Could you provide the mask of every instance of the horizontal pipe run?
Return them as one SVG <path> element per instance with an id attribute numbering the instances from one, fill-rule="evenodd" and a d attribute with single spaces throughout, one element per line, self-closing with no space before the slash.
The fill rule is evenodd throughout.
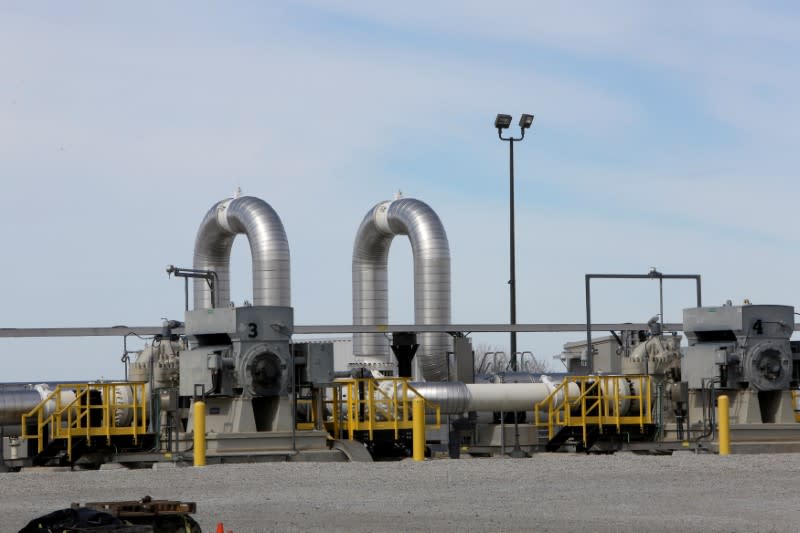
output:
<path id="1" fill-rule="evenodd" d="M 29 389 L 27 390 L 14 390 L 0 391 L 0 425 L 4 426 L 11 425 L 19 425 L 22 415 L 30 411 L 38 405 L 43 399 L 42 395 L 36 390 Z"/>
<path id="2" fill-rule="evenodd" d="M 586 332 L 586 323 L 530 323 L 528 324 L 435 324 L 427 325 L 405 324 L 369 325 L 295 325 L 293 329 L 295 335 L 370 333 L 385 333 L 397 331 L 421 333 L 426 332 L 478 333 L 491 332 L 545 333 L 562 332 Z M 38 338 L 61 337 L 122 337 L 134 333 L 144 336 L 155 335 L 162 333 L 162 326 L 144 326 L 134 327 L 121 326 L 115 327 L 36 328 L 0 328 L 0 338 Z M 650 327 L 645 323 L 595 323 L 591 328 L 599 333 L 605 331 L 647 331 Z M 679 332 L 683 330 L 683 323 L 664 323 L 664 330 Z M 176 328 L 172 330 L 174 334 L 184 334 L 183 328 Z M 794 325 L 793 331 L 800 332 L 800 321 Z"/>
<path id="3" fill-rule="evenodd" d="M 20 424 L 22 415 L 27 413 L 35 408 L 51 394 L 52 390 L 48 384 L 41 383 L 34 386 L 22 388 L 0 388 L 0 426 L 14 426 Z M 62 390 L 60 395 L 62 406 L 70 403 L 75 397 L 74 391 Z M 45 409 L 45 415 L 52 413 L 56 406 L 56 399 L 51 399 Z"/>
<path id="4" fill-rule="evenodd" d="M 551 391 L 551 387 L 544 383 L 482 383 L 480 384 L 466 384 L 470 394 L 469 411 L 503 411 L 507 412 L 518 411 L 531 411 L 535 404 L 544 400 Z M 576 386 L 573 394 L 577 398 L 578 390 Z"/>
<path id="5" fill-rule="evenodd" d="M 420 333 L 429 332 L 473 333 L 492 332 L 544 333 L 557 332 L 586 332 L 586 324 L 582 323 L 576 324 L 560 323 L 556 324 L 455 324 L 401 325 L 396 324 L 376 325 L 294 325 L 294 334 L 336 334 L 359 333 L 389 333 L 397 331 Z M 646 323 L 605 323 L 603 324 L 593 324 L 593 329 L 608 331 L 627 331 L 650 330 Z M 665 329 L 669 331 L 682 331 L 683 323 L 669 323 L 664 325 Z M 800 323 L 794 329 L 800 332 Z"/>
<path id="6" fill-rule="evenodd" d="M 421 333 L 426 332 L 457 332 L 461 333 L 506 332 L 515 331 L 519 333 L 586 332 L 586 324 L 557 323 L 553 324 L 539 323 L 541 324 L 434 324 L 426 325 L 404 324 L 354 325 L 294 325 L 294 334 L 337 334 L 360 333 L 384 333 L 398 331 Z M 0 338 L 38 338 L 61 337 L 122 337 L 131 334 L 146 336 L 161 334 L 162 326 L 143 326 L 135 327 L 119 326 L 115 327 L 36 328 L 0 328 Z M 593 325 L 593 330 L 604 331 L 628 331 L 649 330 L 646 323 L 603 323 Z M 682 331 L 683 323 L 666 323 L 665 329 L 671 331 Z M 174 334 L 184 334 L 183 328 L 176 328 L 172 330 Z M 794 326 L 794 331 L 800 331 L 800 322 Z"/>
<path id="7" fill-rule="evenodd" d="M 420 382 L 411 384 L 413 388 L 428 401 L 436 404 L 440 407 L 441 413 L 453 415 L 473 411 L 511 412 L 516 411 L 532 411 L 535 404 L 544 400 L 558 384 L 550 382 L 534 383 L 493 383 L 467 384 L 459 382 Z M 569 385 L 570 398 L 577 398 L 579 394 L 579 387 L 573 383 Z M 556 399 L 561 402 L 561 397 Z"/>

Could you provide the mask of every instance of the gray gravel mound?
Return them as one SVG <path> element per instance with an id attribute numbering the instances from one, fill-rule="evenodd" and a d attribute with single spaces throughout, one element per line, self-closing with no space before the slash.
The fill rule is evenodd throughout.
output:
<path id="1" fill-rule="evenodd" d="M 271 531 L 577 531 L 800 531 L 800 454 L 738 455 L 723 457 L 682 452 L 669 456 L 636 456 L 625 452 L 606 457 L 574 454 L 539 454 L 529 459 L 494 458 L 383 463 L 268 463 L 132 470 L 113 469 L 89 472 L 37 471 L 0 474 L 0 531 L 16 532 L 32 518 L 75 502 L 139 499 L 143 496 L 198 502 L 197 520 L 207 532 L 214 532 L 218 521 L 236 533 Z"/>

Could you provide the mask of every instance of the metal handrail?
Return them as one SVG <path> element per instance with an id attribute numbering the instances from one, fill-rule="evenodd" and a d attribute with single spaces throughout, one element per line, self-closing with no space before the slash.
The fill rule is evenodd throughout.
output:
<path id="1" fill-rule="evenodd" d="M 540 413 L 546 406 L 548 410 L 547 417 L 548 439 L 553 439 L 557 426 L 581 427 L 584 446 L 588 444 L 588 427 L 593 426 L 601 428 L 605 425 L 614 425 L 619 432 L 623 424 L 638 424 L 643 432 L 644 425 L 652 423 L 651 389 L 652 385 L 652 377 L 645 375 L 604 375 L 602 376 L 568 376 L 560 383 L 541 401 L 534 405 L 534 421 L 537 428 L 542 426 Z M 636 401 L 638 406 L 638 415 L 623 415 L 621 407 L 624 400 Z M 636 383 L 635 393 L 621 394 L 619 382 L 624 379 Z M 570 397 L 570 384 L 576 384 L 580 392 L 576 398 Z M 579 407 L 579 413 L 572 414 L 572 407 Z M 562 394 L 562 402 L 557 402 L 558 394 Z"/>
<path id="2" fill-rule="evenodd" d="M 146 382 L 107 382 L 96 383 L 59 384 L 49 395 L 30 411 L 22 415 L 22 437 L 28 439 L 36 439 L 38 453 L 44 452 L 44 429 L 48 427 L 50 440 L 62 439 L 67 441 L 67 456 L 72 461 L 73 438 L 84 437 L 90 445 L 92 437 L 105 437 L 109 445 L 115 435 L 133 436 L 134 443 L 138 441 L 138 436 L 147 433 L 147 419 Z M 117 409 L 132 409 L 132 424 L 123 426 L 117 425 L 114 415 Z M 117 403 L 117 387 L 132 388 L 132 401 Z M 28 420 L 36 416 L 36 434 L 28 433 Z M 100 411 L 102 415 L 100 424 L 93 424 L 91 414 L 93 410 Z M 92 403 L 90 392 L 94 390 L 100 391 L 101 403 Z M 74 395 L 70 401 L 64 402 L 62 398 L 64 392 L 72 392 Z M 46 413 L 48 406 L 53 401 L 54 407 L 50 413 Z"/>
<path id="3" fill-rule="evenodd" d="M 340 379 L 332 384 L 332 398 L 324 403 L 331 406 L 332 418 L 329 424 L 329 429 L 334 438 L 339 438 L 346 431 L 348 440 L 354 440 L 356 431 L 367 431 L 370 439 L 374 439 L 374 432 L 380 430 L 392 430 L 398 439 L 401 430 L 412 429 L 411 412 L 411 403 L 414 397 L 423 398 L 426 408 L 433 411 L 435 415 L 435 423 L 429 427 L 439 428 L 441 424 L 441 412 L 438 404 L 425 400 L 423 395 L 409 384 L 408 378 L 389 378 L 352 378 Z M 389 382 L 388 387 L 380 386 Z"/>

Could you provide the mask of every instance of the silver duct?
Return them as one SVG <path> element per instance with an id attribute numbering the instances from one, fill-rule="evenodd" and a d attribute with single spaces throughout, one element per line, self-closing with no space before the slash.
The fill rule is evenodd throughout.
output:
<path id="1" fill-rule="evenodd" d="M 46 397 L 36 390 L 31 388 L 29 389 L 5 390 L 0 390 L 0 426 L 16 425 L 20 424 L 22 415 L 30 411 L 38 405 Z"/>
<path id="2" fill-rule="evenodd" d="M 459 382 L 433 383 L 429 382 L 411 383 L 415 390 L 427 400 L 437 404 L 443 414 L 459 414 L 471 411 L 482 412 L 503 411 L 507 412 L 520 411 L 532 411 L 535 404 L 544 400 L 558 386 L 557 382 L 546 379 L 539 383 L 485 383 L 467 384 Z M 573 401 L 581 395 L 577 384 L 569 383 L 569 398 Z M 557 403 L 563 401 L 563 391 L 556 398 Z M 629 391 L 626 384 L 624 390 L 619 393 L 627 396 Z M 623 403 L 623 409 L 626 413 L 629 403 Z"/>
<path id="3" fill-rule="evenodd" d="M 230 300 L 230 285 L 229 272 L 231 248 L 236 235 L 242 233 L 248 237 L 252 258 L 253 292 L 253 305 L 290 306 L 290 259 L 288 242 L 282 222 L 271 206 L 259 198 L 246 196 L 217 202 L 208 212 L 201 223 L 196 238 L 193 265 L 195 269 L 216 271 L 216 304 L 226 308 Z M 204 279 L 194 279 L 194 309 L 212 308 L 211 292 Z"/>
<path id="4" fill-rule="evenodd" d="M 465 383 L 461 382 L 419 382 L 410 384 L 416 390 L 428 401 L 438 405 L 442 414 L 460 414 L 469 411 L 470 403 L 472 399 L 470 392 Z"/>
<path id="5" fill-rule="evenodd" d="M 421 325 L 449 324 L 451 319 L 451 288 L 449 243 L 443 226 L 437 214 L 424 202 L 409 197 L 379 203 L 367 213 L 358 230 L 354 245 L 352 265 L 353 295 L 353 325 L 375 325 L 388 323 L 388 294 L 387 267 L 390 244 L 395 235 L 408 235 L 412 247 L 414 262 L 414 285 L 415 323 Z M 447 380 L 446 353 L 452 349 L 449 336 L 445 333 L 423 333 L 418 336 L 420 347 L 416 355 L 422 378 L 428 381 L 442 381 Z M 353 349 L 355 357 L 372 357 L 385 361 L 389 353 L 388 340 L 381 334 L 354 334 Z"/>
<path id="6" fill-rule="evenodd" d="M 52 392 L 51 385 L 44 383 L 21 386 L 17 384 L 0 384 L 0 425 L 6 428 L 19 426 L 22 415 L 30 411 L 46 399 Z M 72 390 L 62 390 L 60 394 L 62 405 L 66 405 L 73 401 L 75 395 Z M 49 416 L 55 408 L 56 404 L 55 399 L 51 399 L 45 407 L 45 416 Z"/>

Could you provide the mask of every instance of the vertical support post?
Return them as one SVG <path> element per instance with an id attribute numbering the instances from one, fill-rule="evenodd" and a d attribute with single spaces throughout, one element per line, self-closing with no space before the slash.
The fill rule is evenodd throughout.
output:
<path id="1" fill-rule="evenodd" d="M 297 414 L 297 386 L 295 372 L 296 374 L 296 365 L 294 348 L 290 337 L 289 342 L 290 364 L 290 384 L 292 397 L 291 398 L 292 427 L 291 432 L 291 445 L 293 453 L 297 451 L 296 440 Z"/>
<path id="2" fill-rule="evenodd" d="M 664 323 L 664 313 L 663 290 L 663 275 L 659 279 L 659 302 L 660 304 L 659 311 L 661 330 L 663 333 Z"/>
<path id="3" fill-rule="evenodd" d="M 500 452 L 501 456 L 505 456 L 506 453 L 505 448 L 506 448 L 505 443 L 505 413 L 502 409 L 500 412 Z"/>
<path id="4" fill-rule="evenodd" d="M 426 436 L 425 435 L 425 406 L 423 398 L 415 397 L 412 402 L 412 430 L 413 448 L 412 453 L 414 461 L 424 461 Z"/>
<path id="5" fill-rule="evenodd" d="M 37 453 L 42 453 L 44 449 L 44 445 L 43 438 L 44 437 L 43 430 L 43 409 L 39 408 L 37 415 Z"/>
<path id="6" fill-rule="evenodd" d="M 586 359 L 588 368 L 593 370 L 592 361 L 593 351 L 592 347 L 591 306 L 591 293 L 590 284 L 592 275 L 586 273 L 585 278 L 585 291 L 586 313 L 586 339 L 587 337 L 586 345 L 587 355 Z"/>
<path id="7" fill-rule="evenodd" d="M 515 201 L 514 196 L 514 140 L 512 137 L 509 142 L 510 190 L 510 206 L 509 210 L 510 214 L 510 229 L 509 233 L 510 239 L 510 277 L 509 281 L 510 293 L 510 323 L 512 326 L 516 324 L 516 304 L 515 245 L 515 210 L 514 205 Z M 512 330 L 510 336 L 511 369 L 515 372 L 518 370 L 517 359 L 517 332 Z"/>
<path id="8" fill-rule="evenodd" d="M 697 275 L 695 276 L 696 284 L 696 293 L 697 307 L 702 307 L 701 275 Z"/>
<path id="9" fill-rule="evenodd" d="M 206 419 L 205 402 L 200 399 L 194 401 L 193 422 L 193 446 L 194 467 L 199 467 L 206 466 L 206 438 L 205 433 Z"/>
<path id="10" fill-rule="evenodd" d="M 730 436 L 729 413 L 729 399 L 727 395 L 722 395 L 718 397 L 718 412 L 719 446 L 719 456 L 726 456 L 730 454 Z"/>

